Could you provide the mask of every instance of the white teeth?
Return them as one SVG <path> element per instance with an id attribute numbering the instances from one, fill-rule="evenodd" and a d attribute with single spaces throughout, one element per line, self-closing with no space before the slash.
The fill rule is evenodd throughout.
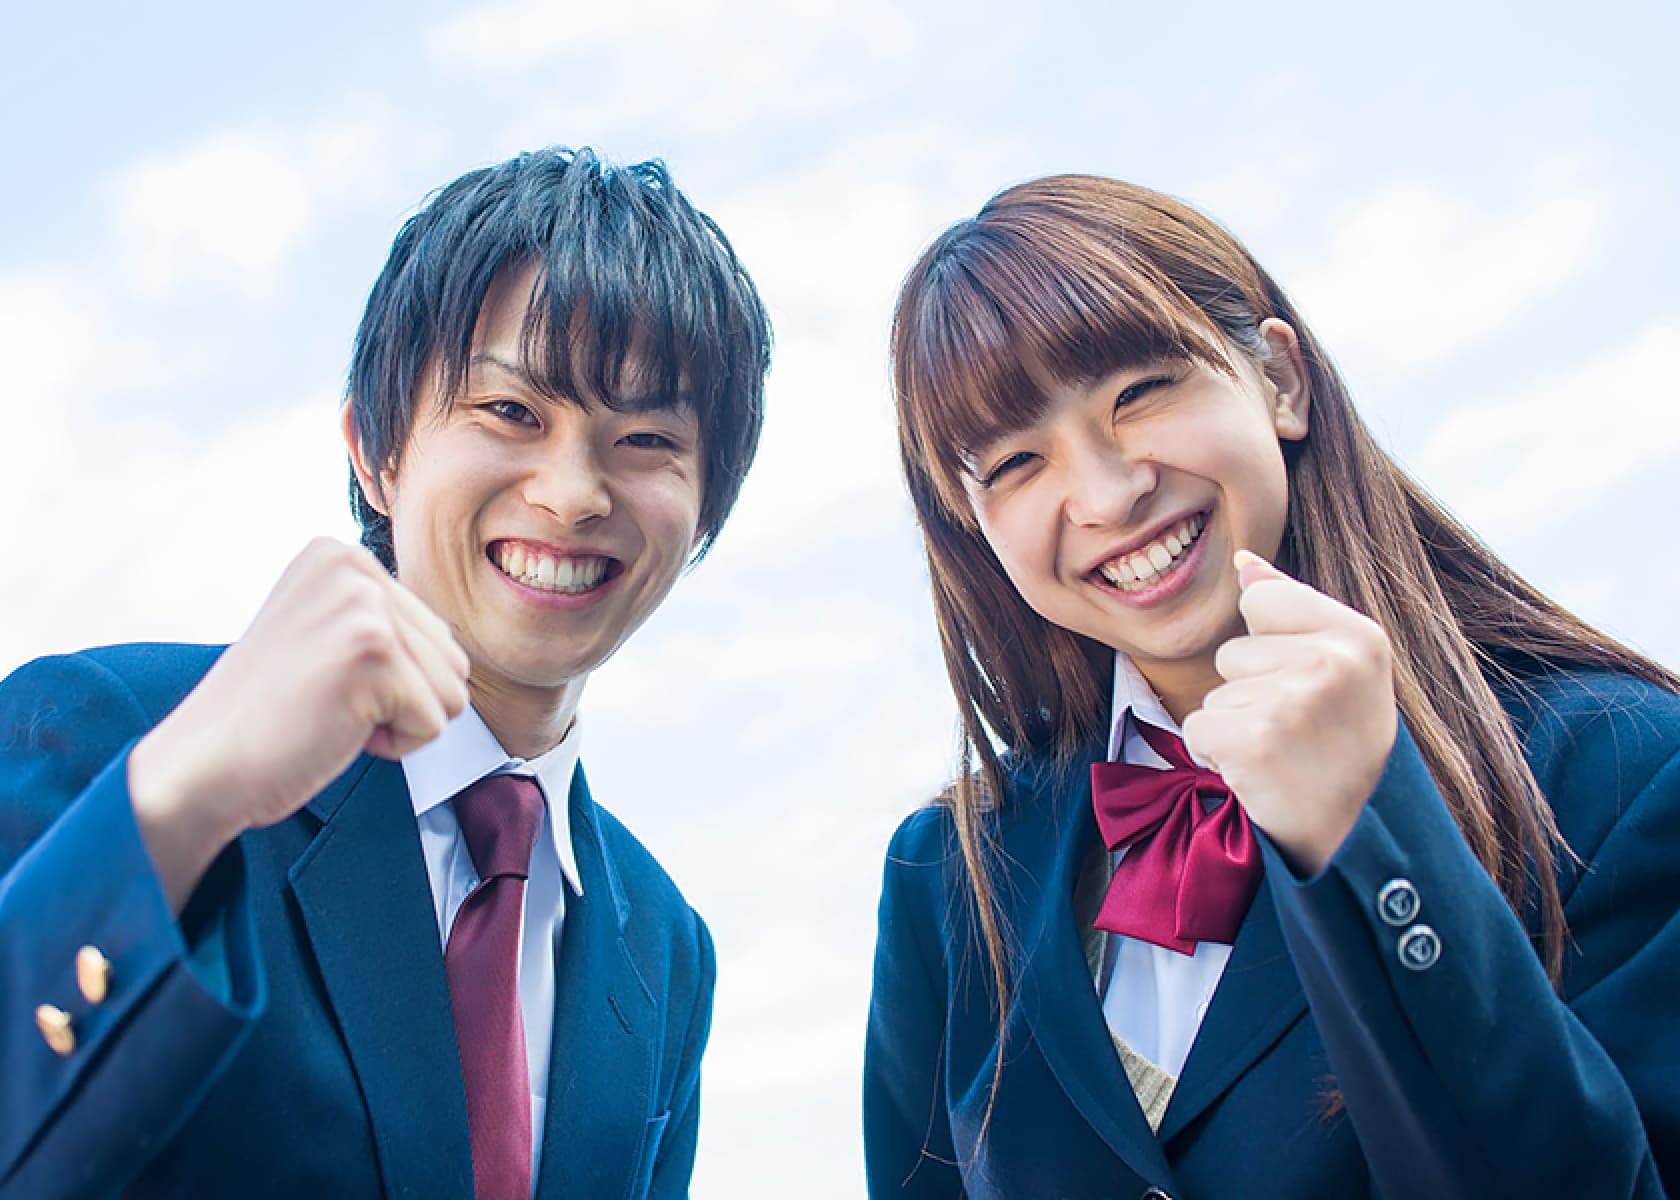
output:
<path id="1" fill-rule="evenodd" d="M 1122 590 L 1136 591 L 1150 585 L 1169 572 L 1200 536 L 1205 524 L 1204 516 L 1197 514 L 1163 535 L 1149 547 L 1124 557 L 1117 558 L 1101 565 L 1098 571 L 1109 583 Z"/>
<path id="2" fill-rule="evenodd" d="M 591 590 L 600 584 L 606 575 L 610 560 L 600 557 L 554 557 L 527 552 L 522 546 L 502 547 L 497 557 L 497 563 L 505 574 L 530 587 L 556 592 L 579 593 Z"/>

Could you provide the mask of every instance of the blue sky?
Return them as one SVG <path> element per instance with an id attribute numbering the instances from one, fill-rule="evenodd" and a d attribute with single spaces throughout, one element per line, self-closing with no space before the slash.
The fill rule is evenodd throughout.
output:
<path id="1" fill-rule="evenodd" d="M 762 457 L 714 554 L 591 685 L 584 701 L 584 754 L 596 792 L 655 848 L 714 927 L 721 969 L 696 1196 L 852 1197 L 861 1191 L 857 1082 L 881 854 L 894 823 L 942 783 L 954 739 L 914 532 L 896 473 L 884 357 L 896 282 L 928 239 L 1005 184 L 1059 169 L 1113 174 L 1183 196 L 1231 226 L 1301 303 L 1390 449 L 1538 585 L 1671 665 L 1680 664 L 1680 585 L 1669 488 L 1680 453 L 1679 172 L 1674 151 L 1680 11 L 1670 4 L 1153 5 L 760 0 L 573 4 L 302 3 L 271 15 L 183 3 L 6 12 L 0 134 L 0 354 L 11 376 L 0 396 L 0 668 L 94 641 L 235 638 L 288 558 L 314 533 L 350 535 L 334 414 L 357 315 L 398 224 L 430 190 L 469 168 L 545 143 L 593 144 L 620 162 L 662 155 L 680 184 L 725 227 L 766 295 L 779 336 Z"/>

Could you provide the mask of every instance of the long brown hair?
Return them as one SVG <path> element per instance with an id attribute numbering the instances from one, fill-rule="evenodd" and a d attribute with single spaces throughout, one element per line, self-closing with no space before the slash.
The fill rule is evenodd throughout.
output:
<path id="1" fill-rule="evenodd" d="M 1265 365 L 1261 321 L 1280 317 L 1298 333 L 1312 398 L 1309 435 L 1285 448 L 1291 501 L 1279 567 L 1378 622 L 1393 642 L 1397 705 L 1467 843 L 1518 914 L 1538 902 L 1541 958 L 1554 985 L 1561 978 L 1566 932 L 1554 856 L 1568 851 L 1494 690 L 1548 665 L 1619 670 L 1678 691 L 1680 678 L 1575 618 L 1518 577 L 1381 451 L 1351 404 L 1345 384 L 1287 296 L 1230 233 L 1183 203 L 1140 187 L 1090 176 L 1053 176 L 1010 188 L 936 240 L 906 276 L 894 315 L 892 359 L 904 472 L 924 536 L 943 653 L 961 718 L 960 770 L 948 796 L 977 921 L 997 993 L 1000 1039 L 1011 990 L 1007 941 L 991 879 L 988 810 L 1008 802 L 996 741 L 1014 753 L 1070 757 L 1107 731 L 1112 652 L 1043 618 L 1022 601 L 980 532 L 962 484 L 971 451 L 1038 418 L 1048 403 L 1043 384 L 1084 385 L 1122 367 L 1156 359 L 1188 359 L 1231 374 L 1233 353 Z"/>

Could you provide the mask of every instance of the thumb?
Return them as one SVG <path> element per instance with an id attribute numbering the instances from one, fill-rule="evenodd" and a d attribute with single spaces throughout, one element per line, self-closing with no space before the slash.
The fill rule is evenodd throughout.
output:
<path id="1" fill-rule="evenodd" d="M 1238 574 L 1239 587 L 1244 590 L 1255 583 L 1269 579 L 1286 579 L 1290 577 L 1263 558 L 1246 549 L 1239 549 L 1234 556 L 1233 562 Z"/>

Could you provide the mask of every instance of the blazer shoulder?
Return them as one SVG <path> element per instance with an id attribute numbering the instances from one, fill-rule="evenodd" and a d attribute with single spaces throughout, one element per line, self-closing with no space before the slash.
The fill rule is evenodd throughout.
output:
<path id="1" fill-rule="evenodd" d="M 983 796 L 978 817 L 987 839 L 996 841 L 1012 856 L 1022 854 L 1035 858 L 1043 849 L 1040 844 L 1068 819 L 1071 811 L 1089 803 L 1089 763 L 1095 759 L 1084 755 L 1061 757 L 1044 753 L 1017 754 L 1011 751 L 1001 758 L 1005 790 L 1001 804 Z M 962 865 L 952 797 L 954 786 L 903 818 L 890 841 L 887 863 L 909 866 Z"/>
<path id="2" fill-rule="evenodd" d="M 601 848 L 629 902 L 636 911 L 654 910 L 679 922 L 691 922 L 697 926 L 700 919 L 669 873 L 654 855 L 615 815 L 591 798 L 589 802 L 590 815 L 601 839 Z"/>
<path id="3" fill-rule="evenodd" d="M 1625 673 L 1598 670 L 1558 671 L 1523 678 L 1503 688 L 1502 698 L 1517 728 L 1527 756 L 1543 787 L 1546 777 L 1567 771 L 1584 762 L 1601 771 L 1613 766 L 1624 788 L 1637 790 L 1680 750 L 1680 694 Z"/>
<path id="4" fill-rule="evenodd" d="M 95 647 L 60 655 L 45 656 L 22 665 L 0 684 L 0 689 L 14 703 L 42 702 L 75 703 L 78 698 L 114 690 L 126 693 L 151 724 L 161 720 L 197 684 L 224 650 L 225 646 L 171 643 L 131 643 Z"/>
<path id="5" fill-rule="evenodd" d="M 939 865 L 960 857 L 954 814 L 949 804 L 937 799 L 910 813 L 900 822 L 890 840 L 887 855 L 889 865 L 925 867 Z"/>

